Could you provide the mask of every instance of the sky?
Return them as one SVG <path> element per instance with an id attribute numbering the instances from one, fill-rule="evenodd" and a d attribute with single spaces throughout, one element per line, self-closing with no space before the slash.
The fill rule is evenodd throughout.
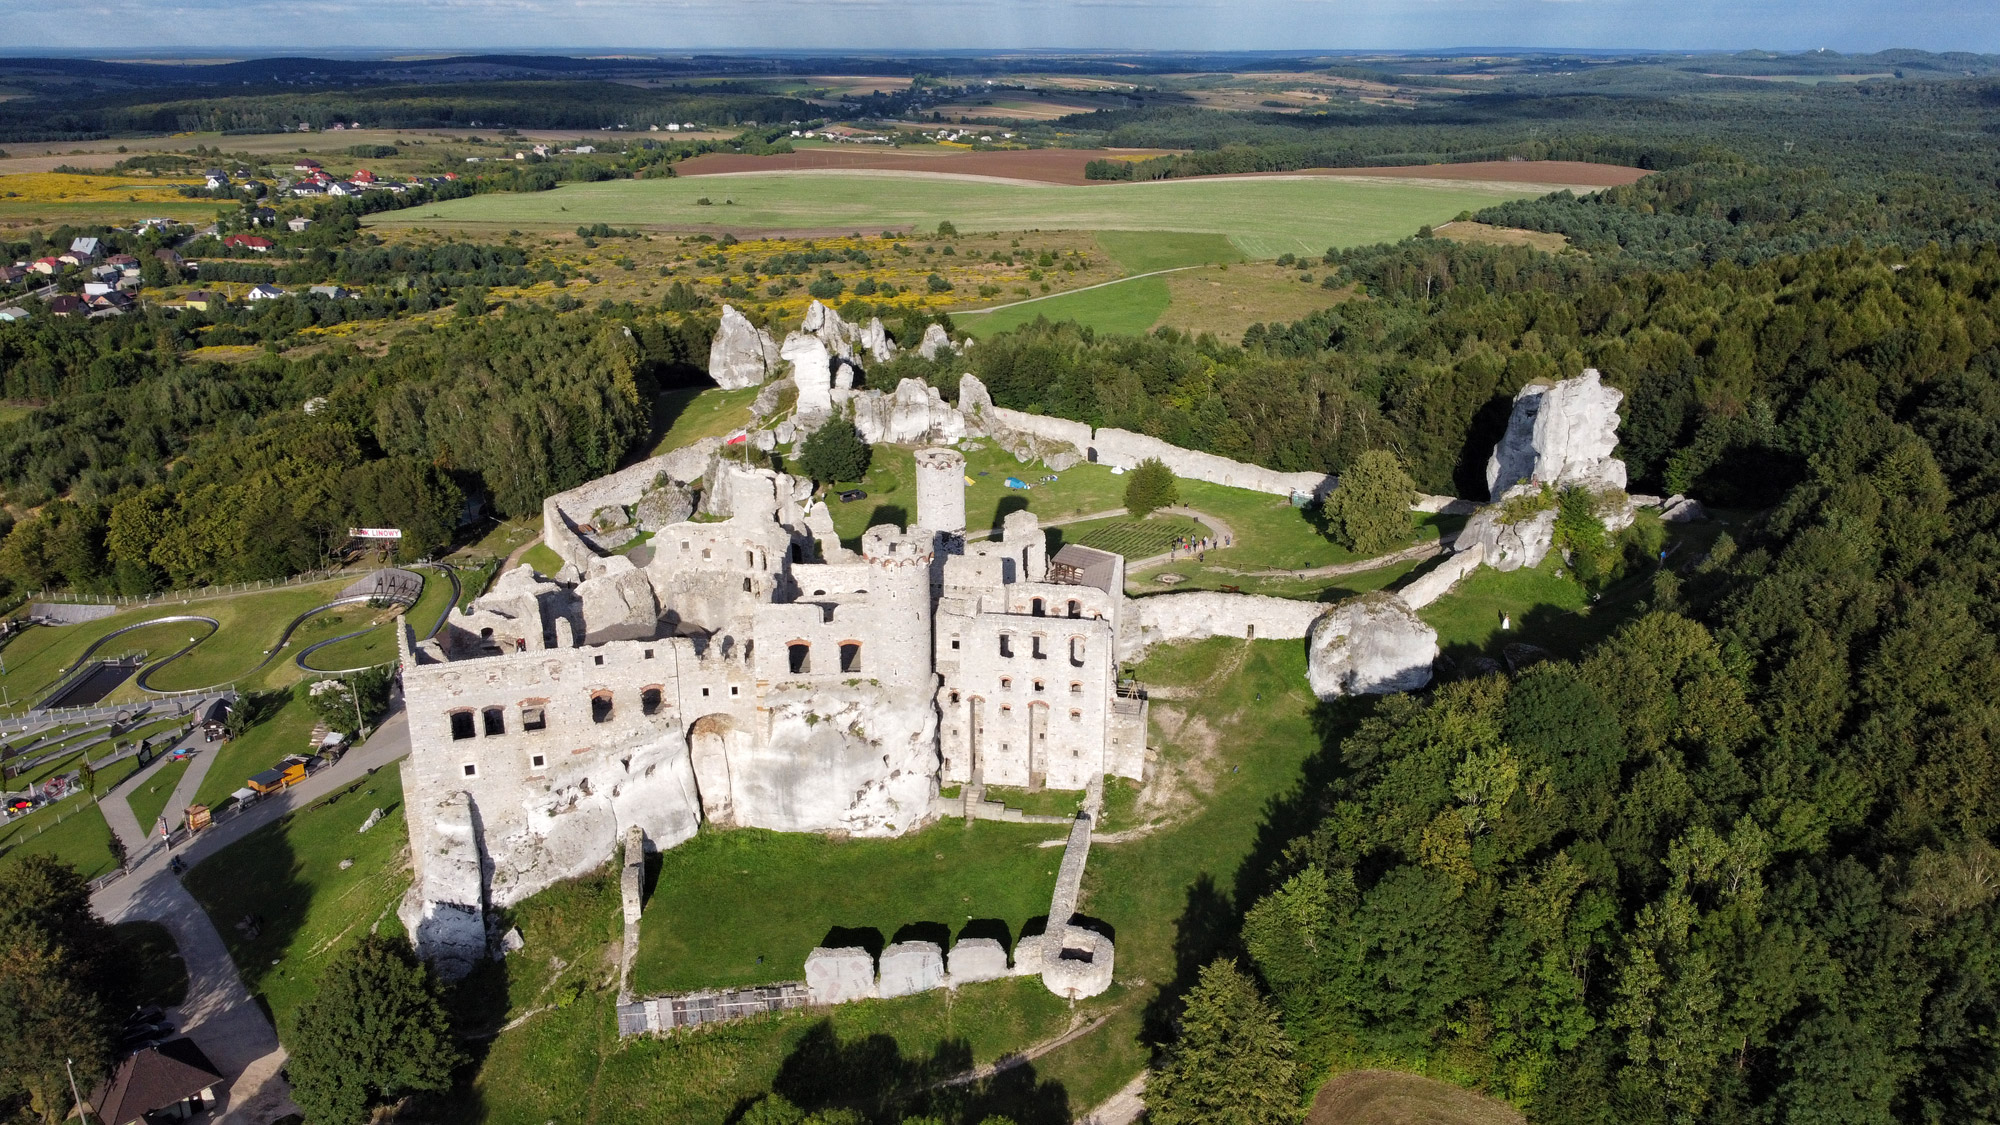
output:
<path id="1" fill-rule="evenodd" d="M 1852 54 L 1891 47 L 2000 52 L 2000 0 L 0 0 L 0 53 L 154 49 L 180 54 L 257 52 L 309 54 L 346 48 L 394 51 L 501 49 L 622 49 L 640 52 L 724 49 L 886 50 L 977 49 L 1333 50 L 1522 47 L 1797 50 L 1823 47 Z"/>

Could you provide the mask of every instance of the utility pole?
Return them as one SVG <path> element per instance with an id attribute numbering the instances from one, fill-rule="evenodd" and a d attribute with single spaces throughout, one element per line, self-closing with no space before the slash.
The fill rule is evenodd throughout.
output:
<path id="1" fill-rule="evenodd" d="M 89 1118 L 76 1086 L 73 1070 L 73 1060 L 66 1058 L 65 1063 L 67 1073 L 77 1107 L 78 1114 L 85 1125 L 89 1125 Z"/>

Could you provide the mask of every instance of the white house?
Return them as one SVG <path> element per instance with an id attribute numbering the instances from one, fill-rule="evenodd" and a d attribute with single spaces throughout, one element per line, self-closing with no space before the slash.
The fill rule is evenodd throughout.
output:
<path id="1" fill-rule="evenodd" d="M 251 288 L 247 294 L 246 299 L 252 301 L 276 299 L 288 295 L 286 291 L 275 286 L 264 284 L 260 284 Z"/>

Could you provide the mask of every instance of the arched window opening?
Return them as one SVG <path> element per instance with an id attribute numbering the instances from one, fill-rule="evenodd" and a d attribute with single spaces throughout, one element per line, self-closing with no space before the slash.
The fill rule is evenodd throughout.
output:
<path id="1" fill-rule="evenodd" d="M 480 635 L 483 640 L 491 640 L 495 632 L 491 627 L 481 628 Z"/>
<path id="2" fill-rule="evenodd" d="M 750 577 L 745 577 L 742 582 L 742 588 L 744 592 L 752 592 L 752 581 Z"/>
<path id="3" fill-rule="evenodd" d="M 1039 659 L 1047 659 L 1046 644 L 1046 637 L 1041 634 L 1034 634 L 1031 639 L 1032 658 Z"/>
<path id="4" fill-rule="evenodd" d="M 1082 694 L 1083 686 L 1081 682 L 1077 681 L 1071 681 L 1069 689 L 1072 694 Z"/>
<path id="5" fill-rule="evenodd" d="M 604 723 L 609 721 L 613 714 L 613 697 L 610 691 L 600 691 L 592 694 L 591 701 L 591 714 L 593 723 Z"/>
<path id="6" fill-rule="evenodd" d="M 454 740 L 468 739 L 475 736 L 475 726 L 473 714 L 469 709 L 451 712 L 450 717 L 451 735 Z"/>
<path id="7" fill-rule="evenodd" d="M 1043 598 L 1036 598 L 1031 601 L 1031 615 L 1037 617 L 1041 617 L 1045 616 L 1045 604 Z"/>
<path id="8" fill-rule="evenodd" d="M 648 686 L 641 691 L 642 714 L 650 716 L 656 714 L 660 709 L 662 701 L 662 689 L 657 686 Z"/>
<path id="9" fill-rule="evenodd" d="M 1070 662 L 1073 667 L 1083 668 L 1085 661 L 1085 639 L 1080 636 L 1070 638 Z"/>
<path id="10" fill-rule="evenodd" d="M 998 639 L 999 655 L 1003 658 L 1009 658 L 1013 657 L 1012 635 L 1007 633 L 1000 633 Z"/>
<path id="11" fill-rule="evenodd" d="M 1067 602 L 1067 616 L 1071 618 L 1081 618 L 1081 605 L 1079 601 L 1073 599 Z"/>
<path id="12" fill-rule="evenodd" d="M 1072 709 L 1069 713 L 1071 720 L 1080 722 L 1082 718 L 1082 714 L 1080 710 Z"/>
<path id="13" fill-rule="evenodd" d="M 811 670 L 810 663 L 810 644 L 801 641 L 788 644 L 788 659 L 790 672 L 794 674 L 809 674 Z"/>
<path id="14" fill-rule="evenodd" d="M 745 550 L 745 564 L 746 570 L 751 569 L 755 569 L 755 551 Z"/>
<path id="15" fill-rule="evenodd" d="M 501 707 L 490 707 L 483 710 L 483 734 L 489 736 L 504 735 L 506 731 L 504 711 Z"/>
<path id="16" fill-rule="evenodd" d="M 840 671 L 844 673 L 859 673 L 861 669 L 861 646 L 859 642 L 844 642 L 839 646 L 840 664 Z"/>
<path id="17" fill-rule="evenodd" d="M 1012 679 L 1004 676 L 1000 681 L 1000 686 L 1003 691 L 1011 691 L 1012 687 Z"/>

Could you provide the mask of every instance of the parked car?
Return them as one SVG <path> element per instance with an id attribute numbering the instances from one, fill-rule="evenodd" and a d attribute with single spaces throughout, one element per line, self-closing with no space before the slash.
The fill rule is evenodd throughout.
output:
<path id="1" fill-rule="evenodd" d="M 844 503 L 849 503 L 864 499 L 868 496 L 864 490 L 858 489 L 850 489 L 842 491 L 838 494 L 840 500 Z"/>

